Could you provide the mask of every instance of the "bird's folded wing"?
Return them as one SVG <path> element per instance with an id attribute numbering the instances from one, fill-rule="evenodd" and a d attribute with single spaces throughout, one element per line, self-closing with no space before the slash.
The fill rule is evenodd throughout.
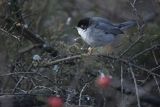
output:
<path id="1" fill-rule="evenodd" d="M 107 34 L 115 34 L 113 35 L 123 34 L 123 31 L 119 28 L 118 27 L 111 24 L 103 23 L 99 22 L 101 23 L 97 23 L 95 27 L 95 28 L 101 30 Z"/>

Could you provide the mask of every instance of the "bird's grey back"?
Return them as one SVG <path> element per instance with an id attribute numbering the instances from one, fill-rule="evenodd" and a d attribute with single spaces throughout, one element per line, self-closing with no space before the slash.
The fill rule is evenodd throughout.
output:
<path id="1" fill-rule="evenodd" d="M 127 30 L 127 29 L 132 27 L 136 25 L 136 20 L 131 20 L 123 22 L 118 24 L 112 23 L 107 19 L 99 17 L 93 17 L 92 19 L 96 21 L 99 21 L 101 25 L 101 27 L 102 25 L 104 29 L 109 29 L 107 28 L 112 29 L 114 29 L 115 32 L 117 29 L 117 33 L 115 34 L 122 33 L 122 32 L 118 30 Z"/>
<path id="2" fill-rule="evenodd" d="M 109 20 L 99 17 L 92 17 L 92 22 L 93 20 L 94 26 L 95 28 L 101 30 L 107 34 L 112 34 L 116 35 L 121 34 L 124 32 L 120 30 L 122 29 L 118 28 L 118 26 L 116 26 L 109 21 Z"/>

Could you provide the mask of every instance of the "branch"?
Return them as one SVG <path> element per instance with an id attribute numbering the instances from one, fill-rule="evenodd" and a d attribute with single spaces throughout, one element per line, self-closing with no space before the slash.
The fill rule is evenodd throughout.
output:
<path id="1" fill-rule="evenodd" d="M 9 0 L 10 4 L 8 2 L 8 11 L 9 9 L 8 14 L 9 14 L 5 19 L 6 24 L 11 27 L 11 26 L 15 28 L 13 29 L 16 29 L 17 33 L 18 33 L 25 38 L 30 41 L 34 44 L 38 44 L 39 46 L 39 48 L 41 48 L 45 50 L 47 52 L 52 53 L 56 53 L 53 55 L 57 55 L 57 51 L 52 47 L 47 44 L 49 44 L 48 42 L 43 40 L 40 36 L 41 35 L 33 33 L 30 29 L 29 29 L 27 24 L 25 24 L 25 20 L 23 19 L 22 12 L 19 5 L 19 0 Z"/>
<path id="2" fill-rule="evenodd" d="M 42 67 L 46 67 L 61 63 L 63 63 L 67 61 L 72 61 L 78 59 L 82 59 L 82 57 L 87 57 L 91 56 L 98 57 L 103 57 L 103 59 L 107 59 L 105 58 L 109 59 L 107 60 L 118 61 L 118 64 L 120 62 L 125 64 L 129 66 L 130 65 L 135 68 L 146 72 L 152 75 L 154 75 L 160 77 L 160 75 L 157 74 L 152 72 L 153 70 L 152 69 L 150 70 L 135 64 L 130 62 L 129 60 L 117 57 L 117 56 L 106 55 L 102 55 L 94 54 L 95 55 L 91 54 L 93 55 L 83 54 L 79 54 L 81 55 L 76 55 L 63 58 L 48 62 L 40 62 L 42 63 L 38 66 Z"/>
<path id="3" fill-rule="evenodd" d="M 131 66 L 130 67 L 130 71 L 135 85 L 136 96 L 137 98 L 137 103 L 138 107 L 141 107 L 140 102 L 140 97 L 139 99 L 140 95 L 139 97 L 139 92 L 136 79 L 135 76 L 135 75 Z"/>
<path id="4" fill-rule="evenodd" d="M 160 48 L 160 44 L 156 44 L 158 45 L 154 45 L 149 48 L 146 49 L 136 54 L 132 57 L 129 59 L 132 60 L 143 54 L 147 52 L 155 49 Z"/>
<path id="5" fill-rule="evenodd" d="M 138 43 L 141 41 L 139 40 L 142 40 L 144 36 L 143 34 L 142 36 L 141 36 L 134 42 L 125 50 L 123 51 L 125 52 L 121 53 L 119 57 L 122 57 L 124 55 L 133 47 Z"/>

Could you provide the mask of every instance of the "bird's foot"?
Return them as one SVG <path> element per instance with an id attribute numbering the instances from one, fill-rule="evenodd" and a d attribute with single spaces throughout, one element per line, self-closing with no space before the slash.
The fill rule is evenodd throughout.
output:
<path id="1" fill-rule="evenodd" d="M 88 53 L 86 54 L 91 55 L 92 55 L 93 51 L 93 48 L 89 47 L 88 49 Z"/>

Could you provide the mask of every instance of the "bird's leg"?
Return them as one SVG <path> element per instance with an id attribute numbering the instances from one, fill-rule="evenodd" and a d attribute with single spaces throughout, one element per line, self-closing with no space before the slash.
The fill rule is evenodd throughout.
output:
<path id="1" fill-rule="evenodd" d="M 88 49 L 88 53 L 86 54 L 91 55 L 93 51 L 93 48 L 89 47 Z"/>

